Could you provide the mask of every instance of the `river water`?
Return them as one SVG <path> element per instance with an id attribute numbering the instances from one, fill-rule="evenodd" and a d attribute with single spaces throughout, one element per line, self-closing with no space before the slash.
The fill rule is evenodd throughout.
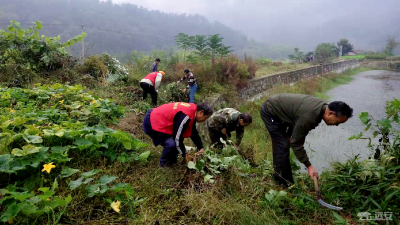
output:
<path id="1" fill-rule="evenodd" d="M 321 173 L 324 168 L 329 168 L 332 161 L 336 161 L 345 162 L 348 158 L 353 158 L 357 155 L 365 159 L 374 154 L 372 149 L 367 148 L 368 140 L 348 140 L 349 137 L 364 131 L 365 126 L 361 124 L 358 115 L 362 112 L 366 111 L 375 119 L 381 119 L 385 117 L 385 109 L 386 101 L 396 98 L 400 98 L 400 73 L 380 70 L 374 70 L 360 73 L 354 76 L 354 80 L 350 84 L 341 85 L 325 93 L 330 97 L 329 102 L 334 101 L 343 101 L 350 105 L 354 110 L 353 115 L 347 122 L 338 126 L 328 126 L 322 121 L 318 127 L 310 132 L 306 139 L 305 148 L 312 164 Z M 376 143 L 378 140 L 374 140 Z"/>

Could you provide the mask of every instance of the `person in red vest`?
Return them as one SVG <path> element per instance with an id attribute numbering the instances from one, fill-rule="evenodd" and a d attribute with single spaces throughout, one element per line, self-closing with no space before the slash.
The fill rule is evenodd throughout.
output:
<path id="1" fill-rule="evenodd" d="M 164 147 L 160 161 L 160 165 L 161 167 L 173 165 L 177 162 L 178 152 L 187 162 L 185 146 L 183 142 L 184 138 L 191 138 L 199 151 L 198 154 L 202 154 L 204 151 L 202 140 L 196 128 L 196 122 L 201 123 L 208 119 L 212 115 L 213 110 L 209 104 L 203 102 L 198 104 L 179 102 L 175 102 L 162 105 L 156 108 L 149 110 L 145 115 L 143 123 L 143 129 L 146 134 L 151 137 L 155 146 L 161 145 Z"/>
<path id="2" fill-rule="evenodd" d="M 152 95 L 151 96 L 153 105 L 156 106 L 157 104 L 158 88 L 161 82 L 161 81 L 165 75 L 166 74 L 162 71 L 158 71 L 160 72 L 153 72 L 149 74 L 140 81 L 140 85 L 143 90 L 143 100 L 145 100 L 146 99 L 148 94 Z"/>

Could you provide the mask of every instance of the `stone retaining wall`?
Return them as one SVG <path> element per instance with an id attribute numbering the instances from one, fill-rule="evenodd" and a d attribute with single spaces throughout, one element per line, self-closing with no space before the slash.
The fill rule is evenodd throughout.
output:
<path id="1" fill-rule="evenodd" d="M 304 69 L 292 71 L 271 75 L 250 80 L 245 87 L 238 90 L 239 94 L 242 99 L 247 99 L 266 91 L 272 88 L 273 86 L 281 84 L 289 84 L 297 81 L 303 78 L 308 78 L 308 77 L 324 75 L 332 72 L 337 73 L 341 73 L 348 69 L 351 69 L 355 67 L 359 66 L 358 62 L 355 58 L 354 60 L 350 60 L 333 63 L 328 64 L 319 66 L 316 66 Z"/>

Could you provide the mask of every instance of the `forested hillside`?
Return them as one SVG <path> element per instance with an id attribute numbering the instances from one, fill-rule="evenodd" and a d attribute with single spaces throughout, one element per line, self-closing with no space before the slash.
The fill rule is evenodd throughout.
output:
<path id="1" fill-rule="evenodd" d="M 110 2 L 101 2 L 97 0 L 5 0 L 0 0 L 0 22 L 3 29 L 9 24 L 9 21 L 14 20 L 20 21 L 22 25 L 29 25 L 33 21 L 39 20 L 43 22 L 45 28 L 42 32 L 47 35 L 54 36 L 60 35 L 62 39 L 66 40 L 82 32 L 82 24 L 84 30 L 88 35 L 86 40 L 87 50 L 88 54 L 96 54 L 104 52 L 115 53 L 128 53 L 133 50 L 146 51 L 153 49 L 162 49 L 175 44 L 174 36 L 181 32 L 191 35 L 202 34 L 206 35 L 219 33 L 223 38 L 226 45 L 230 45 L 236 50 L 244 48 L 248 42 L 247 37 L 238 31 L 236 31 L 218 22 L 211 22 L 201 15 L 169 14 L 158 11 L 150 11 L 144 8 L 130 4 L 115 5 Z M 79 46 L 74 51 L 80 51 Z"/>
<path id="2" fill-rule="evenodd" d="M 165 13 L 158 11 L 151 11 L 145 8 L 131 4 L 113 5 L 111 1 L 103 2 L 95 0 L 0 0 L 0 28 L 5 29 L 11 20 L 20 21 L 23 27 L 31 25 L 33 21 L 39 20 L 43 22 L 45 28 L 40 32 L 51 37 L 60 35 L 63 42 L 81 33 L 83 29 L 88 34 L 85 40 L 85 55 L 97 54 L 107 52 L 111 54 L 124 54 L 129 53 L 133 50 L 144 51 L 155 49 L 166 49 L 170 46 L 175 45 L 175 36 L 181 32 L 190 35 L 200 35 L 220 34 L 224 39 L 224 44 L 231 46 L 234 51 L 241 55 L 245 53 L 256 56 L 278 59 L 286 58 L 292 51 L 292 47 L 281 46 L 273 47 L 257 42 L 248 40 L 247 36 L 217 21 L 212 22 L 200 15 L 182 14 Z M 81 53 L 81 46 L 75 46 L 71 51 L 76 55 Z M 260 51 L 255 51 L 256 47 Z"/>

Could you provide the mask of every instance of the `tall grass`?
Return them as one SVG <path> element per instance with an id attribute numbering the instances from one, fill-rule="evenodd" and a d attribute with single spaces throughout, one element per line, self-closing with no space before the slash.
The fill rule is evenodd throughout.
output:
<path id="1" fill-rule="evenodd" d="M 271 63 L 272 64 L 268 64 L 260 68 L 255 74 L 256 77 L 260 77 L 274 74 L 279 73 L 302 69 L 307 68 L 314 66 L 313 64 L 307 63 L 298 64 L 300 63 L 281 62 L 283 63 L 281 65 L 277 64 L 275 65 Z"/>
<path id="2" fill-rule="evenodd" d="M 364 59 L 365 59 L 365 55 L 345 55 L 347 56 L 342 56 L 342 59 L 361 59 L 359 60 Z"/>

